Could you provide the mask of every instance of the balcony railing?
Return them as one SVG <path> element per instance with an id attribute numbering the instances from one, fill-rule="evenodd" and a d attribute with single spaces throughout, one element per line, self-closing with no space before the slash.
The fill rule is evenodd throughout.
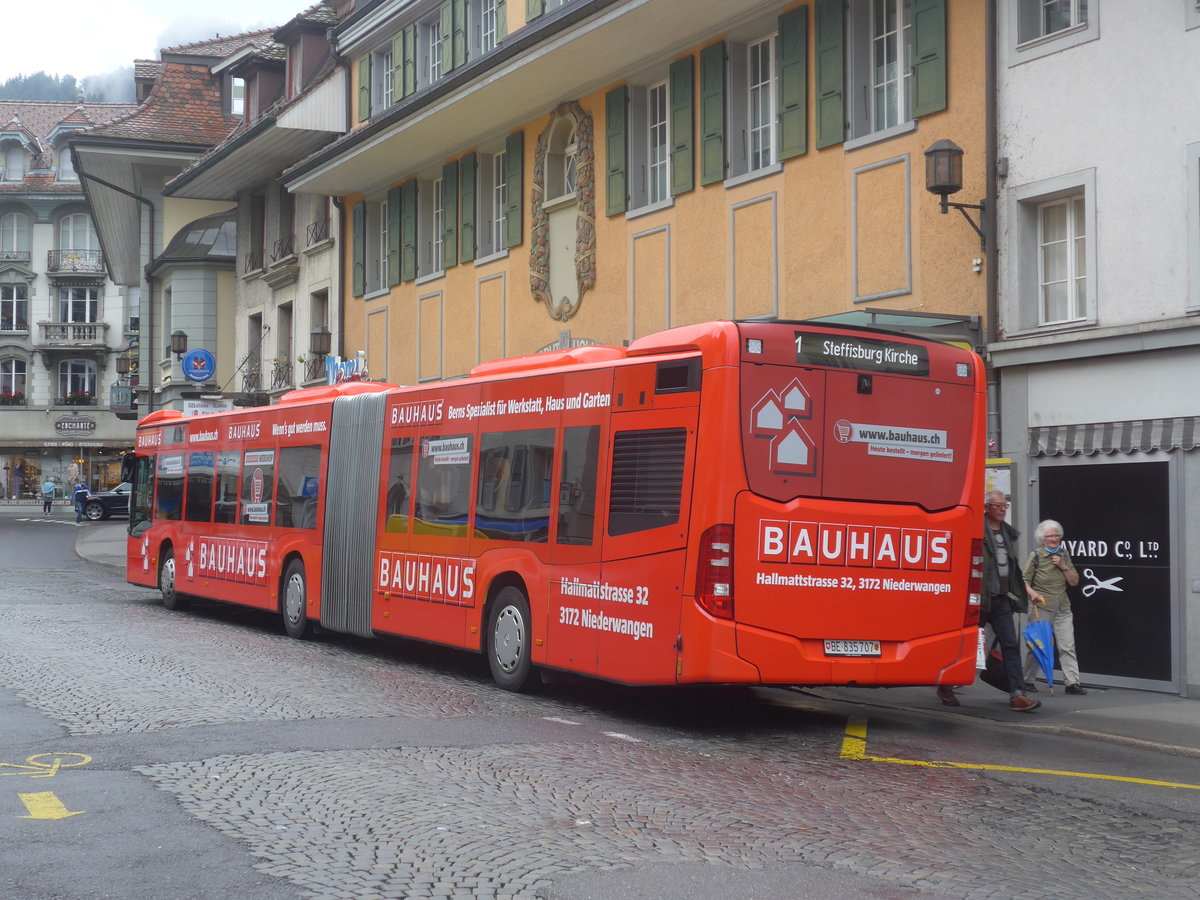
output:
<path id="1" fill-rule="evenodd" d="M 0 250 L 0 260 L 5 261 L 16 261 L 27 262 L 31 260 L 31 252 L 28 250 Z"/>
<path id="2" fill-rule="evenodd" d="M 330 219 L 327 217 L 316 220 L 307 226 L 306 235 L 306 245 L 310 247 L 329 238 L 330 234 Z"/>
<path id="3" fill-rule="evenodd" d="M 320 356 L 315 356 L 308 359 L 304 364 L 304 380 L 308 382 L 325 379 L 325 358 Z"/>
<path id="4" fill-rule="evenodd" d="M 246 393 L 257 393 L 261 391 L 261 380 L 260 373 L 257 366 L 243 373 L 242 382 L 242 391 Z"/>
<path id="5" fill-rule="evenodd" d="M 103 322 L 85 323 L 39 322 L 42 343 L 99 344 L 106 344 L 108 324 Z"/>
<path id="6" fill-rule="evenodd" d="M 20 301 L 15 313 L 6 312 L 0 315 L 0 332 L 8 332 L 27 333 L 29 329 L 26 301 Z"/>
<path id="7" fill-rule="evenodd" d="M 294 235 L 289 234 L 285 237 L 279 239 L 274 242 L 272 252 L 272 262 L 277 262 L 282 259 L 296 255 L 294 247 L 295 241 Z"/>
<path id="8" fill-rule="evenodd" d="M 244 263 L 244 270 L 246 273 L 260 271 L 263 267 L 263 249 L 259 249 L 250 251 L 245 254 Z"/>
<path id="9" fill-rule="evenodd" d="M 74 272 L 92 274 L 104 274 L 105 266 L 102 252 L 97 250 L 64 249 L 48 251 L 48 272 L 55 273 Z"/>
<path id="10" fill-rule="evenodd" d="M 291 362 L 286 360 L 277 360 L 272 362 L 271 381 L 271 390 L 291 387 L 293 383 L 292 378 L 293 368 Z"/>

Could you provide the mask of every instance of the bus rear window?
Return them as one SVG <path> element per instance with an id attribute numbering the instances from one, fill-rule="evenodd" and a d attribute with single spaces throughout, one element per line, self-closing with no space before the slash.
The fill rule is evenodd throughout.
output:
<path id="1" fill-rule="evenodd" d="M 615 433 L 612 466 L 608 534 L 615 536 L 671 525 L 678 521 L 680 512 L 686 444 L 686 430 L 681 428 L 626 431 Z"/>

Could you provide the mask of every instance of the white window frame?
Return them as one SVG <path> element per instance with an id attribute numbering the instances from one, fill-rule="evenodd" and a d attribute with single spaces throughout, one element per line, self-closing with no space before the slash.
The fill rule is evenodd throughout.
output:
<path id="1" fill-rule="evenodd" d="M 1072 22 L 1069 26 L 1047 33 L 1042 32 L 1040 24 L 1046 0 L 1015 0 L 1008 4 L 1001 4 L 1001 9 L 1008 15 L 1009 67 L 1019 65 L 1099 38 L 1099 8 L 1102 0 L 1060 0 L 1071 4 L 1070 11 Z M 1037 34 L 1030 36 L 1022 29 L 1022 23 L 1031 19 L 1038 23 Z M 1086 4 L 1086 11 L 1082 8 L 1081 3 Z"/>
<path id="2" fill-rule="evenodd" d="M 505 151 L 479 153 L 480 163 L 477 167 L 477 220 L 480 224 L 476 231 L 476 265 L 508 255 L 504 245 L 505 229 L 505 214 L 507 198 L 507 155 Z"/>
<path id="3" fill-rule="evenodd" d="M 1086 279 L 1086 217 L 1084 213 L 1084 199 L 1081 194 L 1038 204 L 1039 326 L 1054 326 L 1074 323 L 1086 318 L 1086 292 L 1082 308 L 1079 297 L 1079 282 Z M 1051 240 L 1046 235 L 1046 220 L 1051 211 L 1060 212 L 1064 215 L 1064 234 Z M 1051 315 L 1049 293 L 1058 284 L 1065 287 L 1065 315 Z M 1063 270 L 1060 277 L 1052 277 L 1046 266 L 1047 257 L 1052 253 L 1057 257 L 1061 253 Z M 1083 270 L 1080 271 L 1078 257 L 1081 247 L 1085 255 Z"/>
<path id="4" fill-rule="evenodd" d="M 479 50 L 480 54 L 485 54 L 494 50 L 499 42 L 498 29 L 497 0 L 480 0 L 480 33 Z"/>
<path id="5" fill-rule="evenodd" d="M 240 117 L 244 115 L 245 111 L 245 79 L 239 77 L 231 76 L 229 82 L 229 109 L 232 116 Z"/>
<path id="6" fill-rule="evenodd" d="M 56 181 L 74 183 L 79 181 L 78 173 L 75 171 L 70 151 L 69 145 L 65 145 L 57 152 L 58 160 L 58 166 L 56 174 Z"/>
<path id="7" fill-rule="evenodd" d="M 1010 251 L 1008 257 L 1009 306 L 1005 331 L 1007 337 L 1093 326 L 1098 322 L 1097 302 L 1098 290 L 1097 278 L 1096 169 L 1087 169 L 1078 172 L 1013 187 L 1008 204 Z M 1082 276 L 1085 280 L 1085 295 L 1083 315 L 1066 321 L 1042 323 L 1040 228 L 1039 220 L 1042 206 L 1074 196 L 1083 196 L 1083 215 L 1082 226 L 1084 259 Z"/>
<path id="8" fill-rule="evenodd" d="M 432 85 L 442 78 L 443 73 L 441 21 L 440 13 L 421 22 L 419 30 L 422 48 L 423 60 L 422 71 L 426 85 Z"/>
<path id="9" fill-rule="evenodd" d="M 0 215 L 0 259 L 6 253 L 23 254 L 22 258 L 30 254 L 30 242 L 31 238 L 30 219 L 24 212 L 14 211 Z"/>
<path id="10" fill-rule="evenodd" d="M 77 359 L 67 359 L 60 362 L 58 368 L 58 398 L 62 399 L 71 393 L 88 393 L 95 399 L 97 395 L 96 388 L 96 364 L 93 360 Z"/>
<path id="11" fill-rule="evenodd" d="M 25 395 L 27 403 L 29 398 L 28 383 L 28 366 L 26 360 L 11 356 L 0 360 L 0 392 L 9 394 L 20 393 Z"/>
<path id="12" fill-rule="evenodd" d="M 747 127 L 748 157 L 747 172 L 757 172 L 769 167 L 777 161 L 776 134 L 775 126 L 778 116 L 778 100 L 775 43 L 774 35 L 753 41 L 747 45 Z M 765 54 L 765 66 L 762 61 Z"/>
<path id="13" fill-rule="evenodd" d="M 24 283 L 0 284 L 0 331 L 8 333 L 15 333 L 29 332 L 29 285 Z M 17 325 L 23 322 L 25 327 L 21 328 Z M 7 318 L 8 328 L 3 324 Z"/>
<path id="14" fill-rule="evenodd" d="M 647 89 L 646 116 L 646 201 L 651 205 L 671 200 L 671 145 L 670 122 L 671 114 L 669 80 L 664 80 L 651 85 Z"/>
<path id="15" fill-rule="evenodd" d="M 772 32 L 745 40 L 733 40 L 728 43 L 727 95 L 726 187 L 732 187 L 740 183 L 780 171 L 777 125 L 778 114 L 777 32 Z M 769 42 L 770 61 L 768 82 L 758 82 L 756 89 L 752 84 L 751 70 L 752 48 L 761 46 Z M 751 131 L 755 127 L 769 127 L 770 161 L 764 164 L 760 158 L 756 167 L 752 158 Z M 751 91 L 764 89 L 768 91 L 767 99 L 769 108 L 765 122 L 760 122 L 751 109 L 755 97 L 760 95 Z"/>
<path id="16" fill-rule="evenodd" d="M 367 201 L 366 210 L 364 260 L 364 271 L 365 277 L 364 296 L 371 296 L 387 291 L 389 286 L 388 275 L 387 244 L 388 214 L 386 201 Z"/>
<path id="17" fill-rule="evenodd" d="M 377 51 L 372 62 L 372 70 L 374 74 L 375 84 L 371 93 L 372 101 L 372 113 L 376 114 L 388 108 L 395 102 L 394 91 L 394 70 L 397 62 L 394 58 L 392 45 L 389 41 L 386 46 Z"/>
<path id="18" fill-rule="evenodd" d="M 845 98 L 848 127 L 843 148 L 850 150 L 913 131 L 917 127 L 912 112 L 912 0 L 887 0 L 894 8 L 898 28 L 889 32 L 877 27 L 873 0 L 851 0 L 847 13 L 845 45 L 847 66 Z M 891 34 L 897 54 L 896 69 L 881 82 L 874 64 L 874 48 L 878 40 L 887 39 Z M 896 102 L 895 120 L 881 128 L 877 122 L 878 90 L 886 90 L 889 84 L 894 86 Z"/>
<path id="19" fill-rule="evenodd" d="M 86 213 L 73 213 L 60 217 L 58 224 L 58 250 L 80 250 L 89 251 L 99 249 L 97 236 L 90 216 Z M 86 229 L 82 236 L 82 243 L 78 244 L 74 243 L 80 236 L 77 232 L 80 220 L 86 222 Z"/>
<path id="20" fill-rule="evenodd" d="M 444 211 L 442 204 L 442 189 L 443 179 L 439 176 L 435 178 L 422 179 L 418 180 L 417 197 L 417 284 L 444 276 L 442 261 L 442 227 Z"/>
<path id="21" fill-rule="evenodd" d="M 11 142 L 5 145 L 3 155 L 3 181 L 12 183 L 24 181 L 26 166 L 26 150 L 20 143 Z"/>
<path id="22" fill-rule="evenodd" d="M 73 324 L 97 324 L 100 320 L 100 305 L 101 299 L 100 288 L 84 286 L 58 286 L 58 322 Z M 77 308 L 76 303 L 83 303 L 84 318 L 75 318 Z M 79 292 L 82 296 L 76 297 Z"/>

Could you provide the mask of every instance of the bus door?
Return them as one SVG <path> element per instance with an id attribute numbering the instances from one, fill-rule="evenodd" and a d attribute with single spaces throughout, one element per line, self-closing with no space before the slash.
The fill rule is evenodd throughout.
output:
<path id="1" fill-rule="evenodd" d="M 698 412 L 694 403 L 613 414 L 609 441 L 606 510 L 603 520 L 603 561 L 600 581 L 577 604 L 579 617 L 598 633 L 598 675 L 621 682 L 674 683 L 676 676 L 676 646 L 680 622 L 680 600 L 684 581 L 690 502 L 693 489 L 696 431 Z"/>
<path id="2" fill-rule="evenodd" d="M 155 456 L 139 455 L 133 460 L 128 477 L 133 486 L 131 490 L 127 546 L 127 582 L 150 587 L 157 586 L 157 573 L 150 563 L 149 537 L 148 533 L 151 522 L 155 484 Z"/>

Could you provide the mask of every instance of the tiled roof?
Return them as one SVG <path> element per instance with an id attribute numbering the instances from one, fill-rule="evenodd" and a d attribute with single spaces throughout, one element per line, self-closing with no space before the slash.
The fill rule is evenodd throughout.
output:
<path id="1" fill-rule="evenodd" d="M 152 78 L 156 77 L 161 71 L 162 63 L 157 60 L 138 59 L 134 61 L 134 77 L 139 80 Z"/>
<path id="2" fill-rule="evenodd" d="M 87 136 L 164 143 L 178 143 L 211 146 L 222 140 L 238 122 L 238 117 L 224 115 L 220 80 L 204 65 L 163 62 L 161 73 L 144 103 L 122 118 L 88 131 Z"/>
<path id="3" fill-rule="evenodd" d="M 0 183 L 0 194 L 35 192 L 55 192 L 78 193 L 80 189 L 78 182 L 57 182 L 52 169 L 56 166 L 55 153 L 56 147 L 51 144 L 50 137 L 63 126 L 68 126 L 68 130 L 79 131 L 79 127 L 102 126 L 137 109 L 132 103 L 100 103 L 61 101 L 22 101 L 0 100 L 0 132 L 19 131 L 28 137 L 35 157 L 27 163 L 24 181 Z M 60 137 L 58 147 L 62 146 Z"/>
<path id="4" fill-rule="evenodd" d="M 213 39 L 165 48 L 160 51 L 161 55 L 195 56 L 205 58 L 224 58 L 239 52 L 249 45 L 261 51 L 269 50 L 274 43 L 273 36 L 274 29 L 264 29 L 259 31 L 230 36 L 217 35 Z"/>

